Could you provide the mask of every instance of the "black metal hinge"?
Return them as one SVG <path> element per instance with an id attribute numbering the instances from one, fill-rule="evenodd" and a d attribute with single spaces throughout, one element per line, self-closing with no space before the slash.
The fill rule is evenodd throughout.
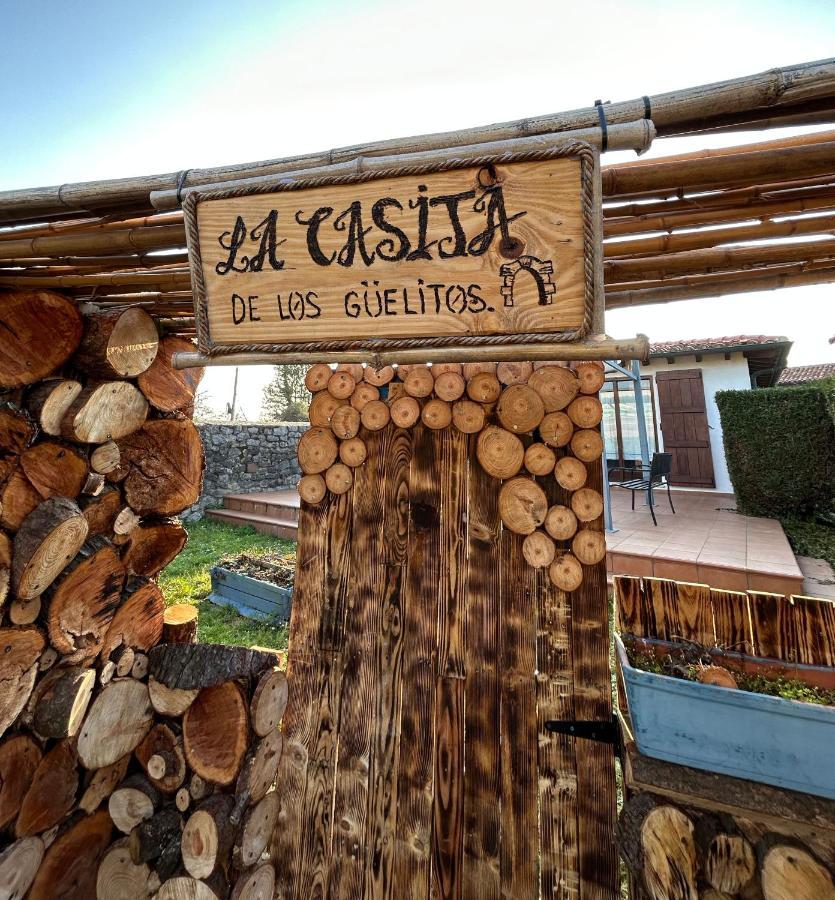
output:
<path id="1" fill-rule="evenodd" d="M 545 730 L 555 733 L 594 741 L 609 744 L 616 748 L 620 745 L 620 730 L 617 717 L 613 716 L 610 720 L 549 720 L 545 722 Z"/>

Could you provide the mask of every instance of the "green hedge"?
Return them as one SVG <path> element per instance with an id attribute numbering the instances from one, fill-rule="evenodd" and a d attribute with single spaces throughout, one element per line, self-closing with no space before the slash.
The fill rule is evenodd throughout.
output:
<path id="1" fill-rule="evenodd" d="M 805 516 L 830 507 L 833 501 L 833 480 L 835 476 L 835 423 L 832 418 L 835 407 L 835 385 L 823 383 L 819 386 L 782 387 L 744 391 L 717 392 L 716 401 L 720 412 L 727 463 L 740 511 L 749 515 L 782 517 Z"/>

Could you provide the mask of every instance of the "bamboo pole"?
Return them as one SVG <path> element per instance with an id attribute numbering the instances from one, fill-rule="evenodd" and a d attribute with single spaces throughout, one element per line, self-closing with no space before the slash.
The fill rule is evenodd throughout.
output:
<path id="1" fill-rule="evenodd" d="M 190 286 L 190 276 L 188 272 L 174 273 L 166 271 L 141 271 L 123 273 L 61 276 L 50 277 L 26 276 L 4 277 L 0 278 L 0 287 L 22 289 L 90 288 L 131 285 L 147 285 L 162 288 L 166 287 L 177 289 Z"/>
<path id="2" fill-rule="evenodd" d="M 679 233 L 621 241 L 604 243 L 604 256 L 608 258 L 622 258 L 646 255 L 670 253 L 717 247 L 722 245 L 756 240 L 803 235 L 835 235 L 835 216 L 822 216 L 812 218 L 787 220 L 779 222 L 763 222 L 756 225 L 744 226 L 733 225 L 695 232 Z"/>
<path id="3" fill-rule="evenodd" d="M 624 199 L 645 196 L 654 196 L 654 192 L 668 190 L 673 186 L 689 191 L 739 187 L 772 181 L 835 174 L 835 140 L 823 143 L 773 150 L 768 149 L 748 152 L 721 158 L 696 159 L 668 163 L 660 159 L 654 167 L 609 166 L 602 171 L 604 197 L 618 195 Z"/>
<path id="4" fill-rule="evenodd" d="M 179 369 L 200 366 L 222 366 L 294 364 L 311 364 L 317 362 L 340 362 L 367 363 L 381 366 L 397 363 L 507 361 L 531 360 L 647 359 L 649 351 L 649 340 L 644 334 L 631 339 L 615 339 L 599 336 L 590 336 L 584 340 L 570 343 L 509 345 L 498 347 L 448 347 L 435 350 L 415 349 L 392 351 L 344 351 L 340 353 L 243 353 L 211 357 L 196 351 L 175 353 L 173 359 L 175 368 Z"/>
<path id="5" fill-rule="evenodd" d="M 395 155 L 538 134 L 558 133 L 597 126 L 599 111 L 591 105 L 581 109 L 471 129 L 367 144 L 292 158 L 208 169 L 158 175 L 0 192 L 0 221 L 22 221 L 57 213 L 62 214 L 106 206 L 147 205 L 149 192 L 175 188 L 181 180 L 184 187 L 330 164 L 359 157 Z M 687 133 L 747 124 L 767 110 L 775 110 L 768 116 L 773 119 L 792 115 L 815 101 L 825 102 L 835 96 L 835 60 L 827 59 L 771 70 L 751 76 L 649 96 L 650 115 L 663 136 Z M 615 125 L 644 117 L 648 109 L 643 98 L 605 105 L 606 122 Z"/>
<path id="6" fill-rule="evenodd" d="M 171 247 L 184 247 L 186 243 L 184 224 L 172 224 L 150 227 L 141 227 L 118 230 L 44 237 L 25 238 L 0 242 L 0 259 L 13 259 L 21 257 L 79 255 L 94 255 L 116 251 L 143 251 L 165 249 Z"/>
<path id="7" fill-rule="evenodd" d="M 201 190 L 235 189 L 256 186 L 280 188 L 313 176 L 325 178 L 352 174 L 381 172 L 407 166 L 438 165 L 454 161 L 465 165 L 471 161 L 489 155 L 499 156 L 506 153 L 522 153 L 539 149 L 545 150 L 561 146 L 573 141 L 583 141 L 600 149 L 602 144 L 602 132 L 599 126 L 556 134 L 536 135 L 491 142 L 435 148 L 421 152 L 382 156 L 359 156 L 329 165 L 294 169 L 273 175 L 263 175 L 202 185 Z M 608 127 L 608 150 L 626 149 L 646 150 L 656 135 L 652 121 L 640 119 L 633 122 Z M 180 190 L 171 189 L 151 192 L 150 201 L 157 210 L 176 209 L 194 187 Z"/>
<path id="8" fill-rule="evenodd" d="M 831 268 L 825 268 L 793 274 L 773 274 L 769 273 L 758 275 L 751 273 L 749 279 L 744 281 L 733 280 L 725 282 L 714 281 L 709 284 L 678 287 L 661 287 L 623 291 L 613 294 L 607 294 L 606 303 L 607 310 L 643 305 L 708 298 L 749 292 L 766 291 L 789 287 L 803 286 L 835 282 L 835 265 Z"/>
<path id="9" fill-rule="evenodd" d="M 54 221 L 46 224 L 22 225 L 0 228 L 0 240 L 14 240 L 26 237 L 31 238 L 63 235 L 82 232 L 115 230 L 129 228 L 176 224 L 183 222 L 183 215 L 181 211 L 170 212 L 125 219 L 123 215 Z"/>
<path id="10" fill-rule="evenodd" d="M 783 262 L 806 261 L 835 258 L 835 239 L 807 242 L 799 242 L 783 245 L 771 245 L 730 249 L 716 249 L 694 250 L 642 258 L 609 260 L 604 263 L 604 276 L 608 282 L 624 282 L 686 274 L 709 273 L 724 270 L 736 270 L 753 267 L 760 267 Z"/>

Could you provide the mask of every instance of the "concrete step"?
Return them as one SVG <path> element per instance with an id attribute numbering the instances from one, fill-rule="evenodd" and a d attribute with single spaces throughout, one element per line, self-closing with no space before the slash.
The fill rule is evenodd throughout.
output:
<path id="1" fill-rule="evenodd" d="M 276 517 L 237 510 L 223 508 L 206 510 L 206 518 L 234 526 L 251 526 L 257 531 L 275 536 L 287 540 L 297 540 L 298 524 L 296 520 Z"/>
<path id="2" fill-rule="evenodd" d="M 224 497 L 224 509 L 241 512 L 287 521 L 298 522 L 300 501 L 297 491 L 278 491 L 247 494 L 229 494 Z"/>

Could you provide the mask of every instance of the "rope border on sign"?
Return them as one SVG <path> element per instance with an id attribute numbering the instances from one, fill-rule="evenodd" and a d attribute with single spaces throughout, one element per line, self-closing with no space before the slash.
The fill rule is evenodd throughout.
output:
<path id="1" fill-rule="evenodd" d="M 193 190 L 183 199 L 183 208 L 193 291 L 198 349 L 206 355 L 215 357 L 243 353 L 287 353 L 364 351 L 373 352 L 413 349 L 437 350 L 446 347 L 485 347 L 529 343 L 555 344 L 575 341 L 585 336 L 590 330 L 595 308 L 595 262 L 599 228 L 595 208 L 594 181 L 597 153 L 589 143 L 578 141 L 569 141 L 556 147 L 462 159 L 453 159 L 438 163 L 403 165 L 380 171 L 366 172 L 359 171 L 340 175 L 316 175 L 279 185 L 253 185 L 208 191 Z M 200 202 L 272 193 L 281 193 L 331 185 L 359 184 L 369 181 L 520 162 L 549 160 L 571 158 L 579 160 L 581 173 L 581 204 L 583 228 L 584 292 L 584 312 L 581 325 L 577 329 L 554 332 L 535 332 L 493 335 L 461 335 L 424 338 L 373 338 L 281 343 L 219 345 L 212 342 L 209 331 L 207 295 L 199 244 L 197 209 Z"/>

